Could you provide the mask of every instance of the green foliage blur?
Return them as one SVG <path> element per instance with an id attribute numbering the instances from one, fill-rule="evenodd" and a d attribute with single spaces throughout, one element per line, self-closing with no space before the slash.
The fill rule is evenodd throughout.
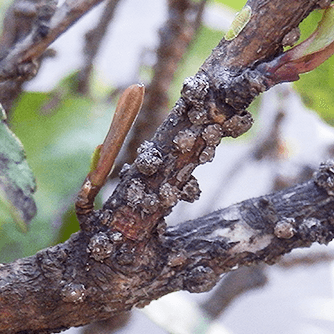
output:
<path id="1" fill-rule="evenodd" d="M 27 234 L 23 233 L 12 223 L 1 224 L 1 211 L 0 214 L 0 262 L 6 262 L 32 254 L 41 249 L 65 240 L 79 228 L 73 209 L 75 197 L 89 169 L 91 155 L 97 145 L 101 144 L 108 129 L 114 108 L 113 104 L 108 103 L 104 97 L 113 87 L 107 87 L 95 97 L 84 97 L 75 93 L 76 74 L 74 73 L 63 79 L 55 90 L 48 93 L 24 92 L 16 103 L 15 111 L 10 117 L 10 127 L 20 139 L 24 146 L 29 164 L 35 176 L 37 184 L 37 190 L 34 197 L 37 204 L 37 215 L 30 224 Z M 295 84 L 307 105 L 319 112 L 323 118 L 327 120 L 334 119 L 333 115 L 334 97 L 331 91 L 334 84 L 333 71 L 334 57 L 311 73 L 302 75 L 301 79 Z M 170 91 L 171 107 L 179 96 L 184 78 L 194 74 L 223 36 L 224 32 L 203 26 L 199 35 L 190 48 L 178 71 Z M 245 4 L 246 0 L 214 0 L 211 4 L 228 6 L 235 12 L 240 10 Z M 314 29 L 321 13 L 314 13 L 309 20 L 302 24 L 302 31 L 304 36 L 308 36 Z M 5 2 L 0 2 L 0 13 L 3 8 Z"/>
<path id="2" fill-rule="evenodd" d="M 237 11 L 241 10 L 246 3 L 246 1 L 244 0 L 214 0 L 214 3 L 220 4 L 231 8 Z"/>

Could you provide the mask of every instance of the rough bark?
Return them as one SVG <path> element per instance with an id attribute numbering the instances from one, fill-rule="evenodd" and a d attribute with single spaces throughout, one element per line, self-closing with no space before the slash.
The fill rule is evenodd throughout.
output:
<path id="1" fill-rule="evenodd" d="M 157 128 L 165 118 L 168 111 L 168 104 L 169 96 L 168 92 L 176 71 L 189 46 L 196 36 L 199 29 L 206 0 L 197 3 L 191 0 L 168 0 L 168 19 L 159 31 L 160 39 L 159 47 L 156 49 L 157 60 L 153 68 L 154 74 L 150 83 L 146 88 L 145 99 L 142 109 L 130 134 L 130 138 L 118 160 L 114 170 L 113 175 L 117 174 L 124 163 L 132 163 L 137 155 L 136 150 L 143 141 L 151 138 Z"/>
<path id="2" fill-rule="evenodd" d="M 195 201 L 200 193 L 196 179 L 191 174 L 197 165 L 210 161 L 221 138 L 228 136 L 237 137 L 250 128 L 253 119 L 245 110 L 254 97 L 268 88 L 265 76 L 257 68 L 257 64 L 271 60 L 282 51 L 281 41 L 286 33 L 297 26 L 317 5 L 317 1 L 301 0 L 287 2 L 282 0 L 251 0 L 247 3 L 252 9 L 252 17 L 239 36 L 231 41 L 222 40 L 194 77 L 186 79 L 180 98 L 151 141 L 143 144 L 133 165 L 122 167 L 120 184 L 101 210 L 79 217 L 81 230 L 64 243 L 39 252 L 34 256 L 0 266 L 0 333 L 49 333 L 107 318 L 135 307 L 143 307 L 152 300 L 174 291 L 185 290 L 197 293 L 210 290 L 217 282 L 222 274 L 240 266 L 263 262 L 271 264 L 278 260 L 280 256 L 298 247 L 309 247 L 313 242 L 328 243 L 333 237 L 333 164 L 324 164 L 312 181 L 264 197 L 248 200 L 198 219 L 165 229 L 164 216 L 168 215 L 178 200 Z"/>
<path id="3" fill-rule="evenodd" d="M 312 181 L 266 196 L 245 201 L 201 218 L 168 228 L 164 234 L 154 233 L 150 239 L 140 243 L 127 239 L 118 232 L 102 231 L 89 237 L 85 232 L 77 232 L 65 243 L 39 252 L 34 256 L 1 266 L 0 293 L 0 333 L 16 333 L 20 331 L 27 333 L 48 333 L 106 318 L 118 313 L 130 310 L 133 306 L 143 307 L 152 300 L 174 291 L 185 290 L 198 293 L 210 290 L 219 280 L 221 275 L 243 265 L 251 265 L 263 262 L 271 264 L 276 262 L 282 255 L 298 247 L 309 247 L 313 242 L 328 243 L 334 236 L 334 225 L 332 215 L 334 209 L 333 184 L 333 165 L 323 165 Z"/>

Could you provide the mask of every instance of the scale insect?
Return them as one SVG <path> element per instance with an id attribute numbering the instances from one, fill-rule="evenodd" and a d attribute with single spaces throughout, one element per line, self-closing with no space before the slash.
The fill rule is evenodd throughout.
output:
<path id="1" fill-rule="evenodd" d="M 251 7 L 249 5 L 245 5 L 241 11 L 237 13 L 229 29 L 225 35 L 224 38 L 229 41 L 232 40 L 239 35 L 240 32 L 242 31 L 249 21 L 251 17 L 252 11 Z"/>

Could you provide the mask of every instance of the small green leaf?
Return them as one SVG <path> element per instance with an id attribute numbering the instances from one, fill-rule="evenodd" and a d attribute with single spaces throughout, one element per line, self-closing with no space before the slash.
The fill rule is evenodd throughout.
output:
<path id="1" fill-rule="evenodd" d="M 241 11 L 237 13 L 229 29 L 226 33 L 224 37 L 228 41 L 232 40 L 237 37 L 240 33 L 245 27 L 249 21 L 251 17 L 252 13 L 251 7 L 247 5 L 243 7 Z"/>
<path id="2" fill-rule="evenodd" d="M 97 166 L 98 162 L 100 158 L 100 156 L 102 145 L 98 145 L 95 149 L 93 153 L 91 158 L 90 171 L 91 172 L 95 170 Z"/>
<path id="3" fill-rule="evenodd" d="M 32 194 L 35 192 L 36 186 L 34 177 L 27 163 L 22 144 L 14 134 L 10 130 L 5 122 L 6 118 L 4 111 L 0 104 L 0 113 L 1 117 L 0 124 L 0 225 L 6 222 L 13 221 L 21 228 L 21 230 L 26 232 L 27 228 L 26 223 L 32 219 L 36 213 L 36 206 Z"/>

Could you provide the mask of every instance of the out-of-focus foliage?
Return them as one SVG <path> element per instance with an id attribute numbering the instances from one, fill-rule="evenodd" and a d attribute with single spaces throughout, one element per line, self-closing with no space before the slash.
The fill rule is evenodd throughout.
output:
<path id="1" fill-rule="evenodd" d="M 75 196 L 89 169 L 90 157 L 96 146 L 101 143 L 108 129 L 113 109 L 110 105 L 79 96 L 73 93 L 73 78 L 69 77 L 59 84 L 59 88 L 48 94 L 44 93 L 28 92 L 23 94 L 17 104 L 10 121 L 13 131 L 21 140 L 26 150 L 27 158 L 37 180 L 37 189 L 35 197 L 38 211 L 37 216 L 32 222 L 27 234 L 20 233 L 9 224 L 5 225 L 0 236 L 0 261 L 5 262 L 17 257 L 27 256 L 55 242 L 66 240 L 71 233 L 78 229 L 78 224 L 73 213 L 73 205 Z M 66 212 L 65 217 L 66 226 L 59 230 L 61 226 L 64 212 Z"/>
<path id="2" fill-rule="evenodd" d="M 27 163 L 24 150 L 19 140 L 10 130 L 5 122 L 7 117 L 0 104 L 0 192 L 0 229 L 4 223 L 15 222 L 22 231 L 27 232 L 27 227 L 26 223 L 32 219 L 36 212 L 36 207 L 32 195 L 36 189 L 35 181 L 32 172 Z"/>
<path id="3" fill-rule="evenodd" d="M 299 81 L 295 82 L 295 86 L 307 106 L 317 112 L 322 118 L 331 124 L 334 124 L 334 96 L 333 92 L 334 86 L 334 57 L 331 57 L 316 69 L 308 73 L 301 75 Z M 300 26 L 301 30 L 301 40 L 303 40 L 310 36 L 315 29 L 322 16 L 322 11 L 314 11 L 306 20 L 302 22 Z"/>
<path id="4" fill-rule="evenodd" d="M 215 3 L 221 4 L 225 6 L 231 7 L 231 8 L 236 10 L 237 11 L 241 10 L 246 3 L 246 1 L 244 0 L 214 0 Z"/>

